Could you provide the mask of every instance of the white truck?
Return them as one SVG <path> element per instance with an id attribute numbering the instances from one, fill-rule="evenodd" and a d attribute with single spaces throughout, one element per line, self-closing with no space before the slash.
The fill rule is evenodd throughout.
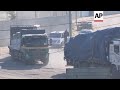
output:
<path id="1" fill-rule="evenodd" d="M 120 39 L 116 39 L 112 40 L 111 44 L 109 46 L 109 59 L 112 64 L 116 65 L 117 70 L 120 71 Z"/>
<path id="2" fill-rule="evenodd" d="M 50 46 L 51 46 L 55 47 L 53 46 L 57 47 L 55 46 L 60 47 L 64 46 L 64 32 L 66 31 L 54 31 L 50 33 L 49 36 L 49 42 Z M 67 37 L 67 43 L 69 41 L 69 37 Z M 51 40 L 51 41 L 50 42 L 50 40 Z"/>

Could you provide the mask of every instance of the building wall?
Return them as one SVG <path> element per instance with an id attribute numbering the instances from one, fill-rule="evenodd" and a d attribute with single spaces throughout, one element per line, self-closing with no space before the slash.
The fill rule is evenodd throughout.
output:
<path id="1" fill-rule="evenodd" d="M 34 11 L 16 11 L 16 19 L 30 19 L 35 18 L 35 14 Z"/>
<path id="2" fill-rule="evenodd" d="M 68 15 L 68 11 L 36 11 L 36 18 L 52 17 L 63 16 L 64 16 Z M 17 18 L 15 19 L 31 19 L 35 18 L 35 11 L 16 11 L 17 13 Z M 93 16 L 93 13 L 95 12 L 91 11 L 77 11 L 77 17 L 79 18 L 80 17 L 84 17 Z M 120 11 L 104 11 L 104 15 L 118 14 L 120 14 Z M 76 17 L 76 11 L 72 11 L 72 18 L 75 19 Z"/>
<path id="3" fill-rule="evenodd" d="M 0 11 L 0 21 L 5 20 L 7 20 L 8 19 L 6 11 Z"/>
<path id="4" fill-rule="evenodd" d="M 61 16 L 65 16 L 66 15 L 66 11 L 35 11 L 37 12 L 33 11 L 16 11 L 17 15 L 17 18 L 15 19 L 29 19 L 38 18 L 51 17 Z"/>
<path id="5" fill-rule="evenodd" d="M 120 11 L 104 11 L 104 15 L 111 15 L 116 14 L 120 14 Z M 94 11 L 89 11 L 89 16 L 93 16 L 94 15 Z"/>
<path id="6" fill-rule="evenodd" d="M 104 11 L 104 15 L 111 15 L 116 14 L 120 14 L 120 11 Z"/>
<path id="7" fill-rule="evenodd" d="M 36 11 L 36 18 L 52 17 L 62 16 L 64 16 L 68 15 L 68 11 Z M 31 19 L 35 18 L 35 11 L 16 11 L 16 15 L 17 15 L 16 19 Z M 77 16 L 78 18 L 81 17 L 93 16 L 94 11 L 77 11 Z M 1 22 L 3 20 L 8 20 L 8 19 L 6 11 L 0 11 L 0 18 Z M 104 11 L 104 15 L 105 15 L 120 14 L 120 11 Z M 75 19 L 76 17 L 76 11 L 72 11 L 72 18 Z"/>

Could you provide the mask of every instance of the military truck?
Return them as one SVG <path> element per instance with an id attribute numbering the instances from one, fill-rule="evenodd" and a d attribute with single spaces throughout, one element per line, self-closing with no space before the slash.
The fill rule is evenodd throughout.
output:
<path id="1" fill-rule="evenodd" d="M 44 64 L 42 65 L 47 65 L 49 61 L 49 54 L 48 41 L 48 37 L 46 33 L 45 34 L 45 30 L 41 30 L 37 29 L 37 27 L 36 26 L 26 25 L 13 25 L 11 26 L 10 27 L 10 45 L 8 46 L 9 50 L 9 52 L 13 60 L 18 60 L 23 62 L 27 64 L 35 64 L 39 62 L 37 61 L 40 61 Z"/>
<path id="2" fill-rule="evenodd" d="M 92 33 L 86 34 L 80 34 L 75 37 L 71 38 L 69 42 L 67 43 L 66 44 L 64 48 L 64 58 L 67 62 L 67 65 L 73 66 L 73 68 L 67 68 L 66 70 L 67 78 L 70 79 L 111 79 L 115 78 L 119 79 L 120 77 L 120 27 L 112 27 L 114 28 L 109 28 L 98 31 Z"/>

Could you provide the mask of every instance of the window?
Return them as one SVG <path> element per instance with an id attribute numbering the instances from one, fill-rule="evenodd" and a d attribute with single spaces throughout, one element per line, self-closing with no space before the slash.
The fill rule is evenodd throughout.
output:
<path id="1" fill-rule="evenodd" d="M 50 33 L 50 38 L 61 38 L 61 33 Z"/>
<path id="2" fill-rule="evenodd" d="M 118 45 L 114 45 L 114 52 L 117 54 L 119 54 L 119 46 Z"/>

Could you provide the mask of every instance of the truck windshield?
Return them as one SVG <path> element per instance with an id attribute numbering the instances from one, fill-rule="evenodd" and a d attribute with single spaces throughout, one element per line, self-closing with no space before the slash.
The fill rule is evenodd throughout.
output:
<path id="1" fill-rule="evenodd" d="M 61 33 L 50 33 L 50 38 L 61 38 L 61 36 L 62 38 Z"/>
<path id="2" fill-rule="evenodd" d="M 44 46 L 48 45 L 48 41 L 46 37 L 42 37 L 42 36 L 40 37 L 36 36 L 36 37 L 31 36 L 27 36 L 23 38 L 23 43 L 21 43 L 25 46 L 31 46 L 29 47 L 35 46 Z"/>

